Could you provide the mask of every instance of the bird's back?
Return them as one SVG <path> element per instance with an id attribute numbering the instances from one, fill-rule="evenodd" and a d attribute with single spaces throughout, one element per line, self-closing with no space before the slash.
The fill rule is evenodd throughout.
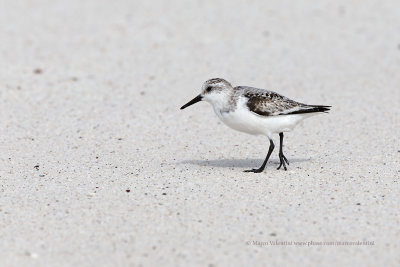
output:
<path id="1" fill-rule="evenodd" d="M 330 106 L 314 105 L 309 105 L 305 104 L 292 100 L 273 91 L 251 87 L 243 86 L 239 86 L 234 88 L 234 97 L 242 97 L 247 98 L 247 106 L 250 111 L 262 116 L 273 116 L 295 114 L 322 112 L 329 111 Z"/>

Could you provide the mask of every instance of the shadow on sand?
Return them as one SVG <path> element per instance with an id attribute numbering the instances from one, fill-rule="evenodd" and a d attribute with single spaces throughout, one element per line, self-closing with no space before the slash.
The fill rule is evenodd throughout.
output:
<path id="1" fill-rule="evenodd" d="M 264 159 L 219 159 L 215 160 L 190 160 L 182 161 L 179 163 L 184 164 L 190 164 L 202 166 L 208 166 L 226 168 L 234 168 L 232 167 L 241 168 L 254 168 L 262 164 L 263 160 Z M 309 160 L 311 159 L 307 158 L 308 159 L 300 158 L 291 158 L 293 159 L 289 159 L 289 163 L 310 161 Z M 268 161 L 268 164 L 277 165 L 279 165 L 280 161 L 274 159 Z"/>

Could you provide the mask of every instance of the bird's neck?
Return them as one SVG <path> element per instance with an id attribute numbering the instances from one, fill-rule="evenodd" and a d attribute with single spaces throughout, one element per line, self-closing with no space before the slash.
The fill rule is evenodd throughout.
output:
<path id="1" fill-rule="evenodd" d="M 214 100 L 210 103 L 213 105 L 214 111 L 218 114 L 220 114 L 231 111 L 232 109 L 233 100 L 232 102 L 232 96 L 228 94 L 221 94 L 221 96 L 217 98 L 213 99 Z"/>

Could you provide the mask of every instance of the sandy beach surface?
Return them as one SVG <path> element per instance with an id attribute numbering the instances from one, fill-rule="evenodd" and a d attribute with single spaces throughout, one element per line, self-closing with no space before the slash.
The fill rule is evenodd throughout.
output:
<path id="1" fill-rule="evenodd" d="M 101 0 L 73 1 L 4 1 L 0 3 L 0 266 L 352 266 L 400 266 L 400 34 L 400 5 L 398 1 L 108 1 Z M 229 129 L 218 120 L 209 104 L 202 102 L 180 112 L 179 107 L 198 94 L 204 81 L 216 77 L 225 78 L 235 85 L 246 85 L 270 89 L 303 103 L 333 105 L 331 113 L 312 117 L 292 132 L 285 135 L 284 152 L 290 163 L 288 171 L 276 170 L 279 162 L 277 149 L 263 174 L 242 173 L 246 169 L 259 167 L 265 157 L 269 143 L 265 137 L 248 135 Z"/>

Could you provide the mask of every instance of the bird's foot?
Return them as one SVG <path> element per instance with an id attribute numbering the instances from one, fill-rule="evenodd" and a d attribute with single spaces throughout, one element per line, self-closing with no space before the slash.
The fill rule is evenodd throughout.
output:
<path id="1" fill-rule="evenodd" d="M 258 169 L 244 170 L 244 172 L 248 172 L 259 173 L 263 172 L 264 168 L 260 168 Z"/>
<path id="2" fill-rule="evenodd" d="M 279 156 L 280 160 L 280 164 L 278 168 L 276 169 L 279 170 L 282 166 L 282 164 L 285 171 L 287 170 L 286 164 L 286 162 L 288 166 L 289 164 L 289 163 L 287 159 L 283 154 L 284 153 L 280 153 Z"/>

